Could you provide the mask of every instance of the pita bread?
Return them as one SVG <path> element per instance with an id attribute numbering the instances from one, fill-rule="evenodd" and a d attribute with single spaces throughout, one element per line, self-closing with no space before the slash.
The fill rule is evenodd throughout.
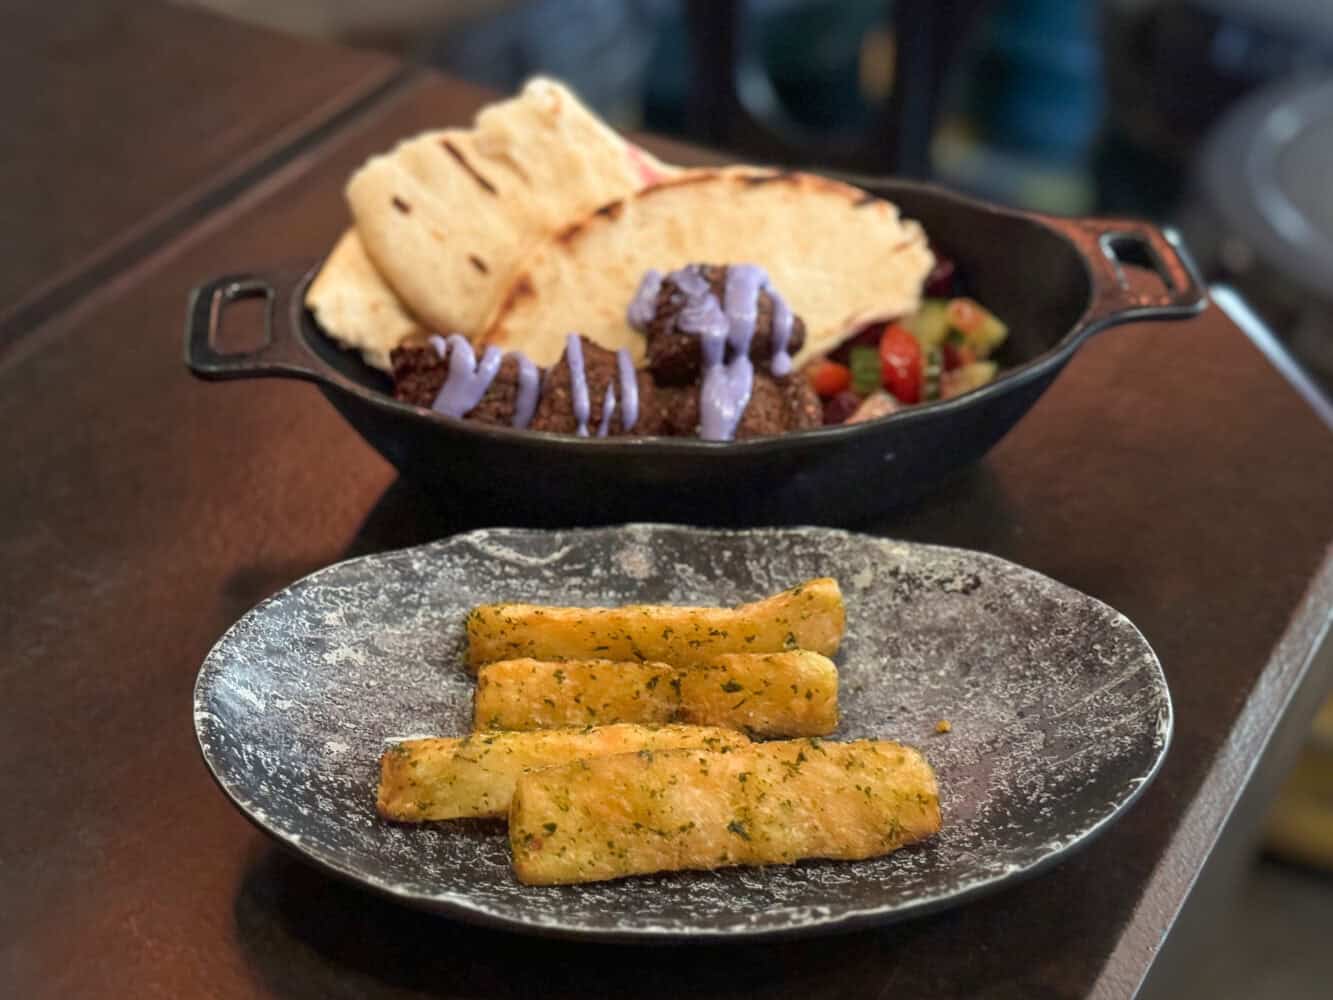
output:
<path id="1" fill-rule="evenodd" d="M 367 364 L 385 371 L 391 371 L 390 351 L 408 337 L 421 331 L 419 324 L 405 309 L 371 263 L 355 230 L 350 228 L 342 235 L 307 291 L 305 303 L 315 315 L 321 327 L 346 348 L 359 350 Z"/>
<path id="2" fill-rule="evenodd" d="M 608 349 L 629 348 L 637 359 L 644 355 L 644 338 L 627 325 L 626 310 L 646 269 L 665 272 L 692 263 L 755 263 L 765 268 L 776 288 L 806 324 L 807 338 L 796 364 L 830 350 L 859 325 L 912 313 L 919 305 L 922 285 L 934 262 L 923 231 L 916 222 L 901 220 L 896 206 L 853 187 L 813 175 L 746 168 L 729 168 L 686 175 L 601 208 L 534 249 L 511 281 L 485 328 L 484 342 L 522 351 L 542 366 L 559 359 L 567 332 L 577 330 Z"/>
<path id="3" fill-rule="evenodd" d="M 368 257 L 411 314 L 436 331 L 478 335 L 525 249 L 564 224 L 673 172 L 611 130 L 562 85 L 540 77 L 528 83 L 518 97 L 482 109 L 471 130 L 451 129 L 427 133 L 401 143 L 391 153 L 372 158 L 352 178 L 345 192 Z"/>

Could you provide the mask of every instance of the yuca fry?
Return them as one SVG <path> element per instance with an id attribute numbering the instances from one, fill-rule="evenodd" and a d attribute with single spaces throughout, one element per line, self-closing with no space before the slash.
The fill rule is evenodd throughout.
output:
<path id="1" fill-rule="evenodd" d="M 681 711 L 677 721 L 742 730 L 752 735 L 768 737 L 824 736 L 833 732 L 838 724 L 838 672 L 833 662 L 821 654 L 805 650 L 771 654 L 722 654 L 703 667 L 686 669 L 680 676 Z"/>
<path id="2" fill-rule="evenodd" d="M 749 745 L 726 752 L 684 750 L 617 755 L 527 772 L 517 782 L 508 819 L 515 874 L 522 883 L 539 884 L 590 882 L 663 871 L 792 862 L 802 858 L 861 859 L 885 854 L 938 832 L 941 822 L 935 773 L 917 750 L 889 741 L 826 742 L 814 739 Z"/>
<path id="3" fill-rule="evenodd" d="M 722 654 L 701 667 L 673 667 L 666 664 L 591 660 L 566 661 L 508 660 L 481 666 L 473 709 L 476 729 L 526 730 L 592 724 L 685 722 L 743 730 L 752 736 L 773 737 L 823 736 L 832 733 L 838 724 L 838 675 L 834 663 L 818 653 L 795 651 L 769 654 Z"/>
<path id="4" fill-rule="evenodd" d="M 474 817 L 502 817 L 507 812 L 516 780 L 525 770 L 605 755 L 686 748 L 717 750 L 749 744 L 746 736 L 729 730 L 680 725 L 655 728 L 637 725 L 615 725 L 585 729 L 481 733 L 462 738 L 432 738 L 408 740 L 388 748 L 382 755 L 377 810 L 386 819 L 408 822 Z"/>
<path id="5" fill-rule="evenodd" d="M 475 671 L 483 663 L 526 657 L 546 661 L 603 658 L 611 660 L 661 661 L 680 666 L 703 664 L 722 653 L 765 653 L 804 649 L 830 656 L 836 652 L 844 631 L 845 615 L 841 592 L 835 579 L 817 578 L 757 602 L 733 608 L 634 605 L 617 608 L 583 608 L 514 604 L 480 605 L 467 618 L 469 667 Z"/>
<path id="6" fill-rule="evenodd" d="M 527 730 L 618 723 L 663 724 L 680 721 L 680 670 L 665 663 L 602 660 L 542 661 L 525 658 L 484 664 L 478 671 L 474 702 L 474 729 Z"/>

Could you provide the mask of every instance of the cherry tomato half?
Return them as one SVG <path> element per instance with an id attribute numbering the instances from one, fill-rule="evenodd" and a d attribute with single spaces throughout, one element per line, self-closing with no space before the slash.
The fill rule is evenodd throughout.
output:
<path id="1" fill-rule="evenodd" d="M 851 382 L 851 371 L 847 366 L 830 360 L 824 360 L 814 364 L 809 373 L 810 381 L 817 394 L 822 398 L 830 398 L 847 389 Z"/>
<path id="2" fill-rule="evenodd" d="M 886 329 L 879 343 L 882 384 L 901 402 L 909 404 L 920 402 L 924 385 L 923 354 L 919 341 L 903 326 L 895 322 Z"/>

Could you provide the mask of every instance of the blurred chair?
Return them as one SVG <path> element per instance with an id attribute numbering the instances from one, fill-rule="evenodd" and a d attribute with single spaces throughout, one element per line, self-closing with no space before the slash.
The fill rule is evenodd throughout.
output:
<path id="1" fill-rule="evenodd" d="M 799 165 L 816 159 L 822 166 L 861 172 L 891 172 L 903 176 L 923 178 L 929 174 L 930 142 L 943 97 L 947 73 L 989 0 L 900 0 L 885 5 L 895 40 L 891 93 L 862 134 L 850 140 L 811 135 L 773 110 L 760 114 L 749 97 L 746 79 L 760 72 L 745 47 L 745 0 L 685 0 L 694 69 L 688 101 L 688 127 L 692 139 L 762 161 Z"/>

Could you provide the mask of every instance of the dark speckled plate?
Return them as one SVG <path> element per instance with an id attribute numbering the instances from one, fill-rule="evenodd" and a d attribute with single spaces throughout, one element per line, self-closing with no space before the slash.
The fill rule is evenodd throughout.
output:
<path id="1" fill-rule="evenodd" d="M 492 530 L 338 564 L 301 580 L 248 613 L 215 646 L 198 674 L 194 718 L 204 757 L 223 789 L 248 817 L 281 842 L 335 873 L 407 902 L 480 923 L 553 935 L 661 941 L 824 932 L 932 911 L 1036 872 L 1092 838 L 1127 807 L 1153 777 L 1165 753 L 1173 724 L 1169 694 L 1155 654 L 1128 619 L 1086 595 L 990 555 L 817 529 L 726 532 L 641 525 L 584 531 Z M 508 600 L 587 605 L 638 602 L 736 604 L 822 574 L 839 578 L 847 599 L 847 637 L 840 654 L 842 723 L 837 738 L 886 737 L 921 746 L 938 772 L 945 826 L 934 840 L 884 858 L 856 863 L 806 862 L 791 866 L 665 875 L 578 887 L 521 887 L 510 873 L 506 839 L 500 824 L 468 823 L 401 826 L 380 822 L 373 809 L 378 757 L 386 741 L 414 735 L 463 733 L 469 724 L 471 683 L 462 667 L 464 614 L 475 603 Z M 934 731 L 941 718 L 953 723 L 947 736 Z"/>

